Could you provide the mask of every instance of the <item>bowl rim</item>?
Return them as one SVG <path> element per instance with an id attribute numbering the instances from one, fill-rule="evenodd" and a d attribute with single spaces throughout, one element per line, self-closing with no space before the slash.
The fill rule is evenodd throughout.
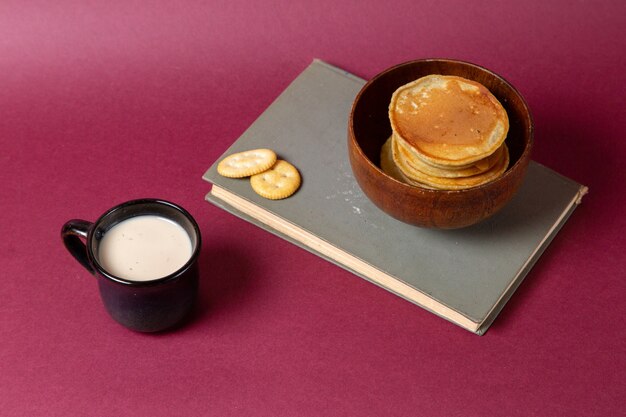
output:
<path id="1" fill-rule="evenodd" d="M 442 194 L 451 195 L 468 193 L 488 188 L 507 180 L 518 167 L 528 159 L 532 150 L 534 142 L 534 121 L 529 107 L 526 101 L 520 92 L 510 83 L 506 79 L 492 71 L 482 66 L 466 61 L 448 58 L 423 58 L 404 62 L 385 69 L 377 74 L 365 83 L 355 97 L 352 104 L 348 123 L 349 137 L 359 155 L 363 159 L 380 174 L 386 178 L 410 190 L 427 194 L 440 195 Z M 520 99 L 530 122 L 529 127 L 529 138 L 524 150 L 514 164 L 508 167 L 504 174 L 492 181 L 476 186 L 458 190 L 449 190 L 429 189 L 405 183 L 390 176 L 368 158 L 363 151 L 357 140 L 354 131 L 354 115 L 355 109 L 361 97 L 368 88 L 379 79 L 391 72 L 395 71 L 400 68 L 425 62 L 443 62 L 463 65 L 476 68 L 489 74 L 497 79 L 513 91 Z"/>

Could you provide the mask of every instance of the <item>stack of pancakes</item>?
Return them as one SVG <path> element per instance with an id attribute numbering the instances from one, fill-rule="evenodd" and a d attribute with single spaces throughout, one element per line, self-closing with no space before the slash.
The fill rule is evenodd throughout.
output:
<path id="1" fill-rule="evenodd" d="M 480 83 L 456 76 L 428 75 L 401 87 L 394 92 L 389 107 L 389 117 L 393 133 L 381 149 L 381 168 L 389 175 L 408 184 L 434 189 L 459 190 L 484 184 L 501 176 L 509 165 L 509 153 L 505 141 L 509 127 L 508 116 L 500 102 Z"/>

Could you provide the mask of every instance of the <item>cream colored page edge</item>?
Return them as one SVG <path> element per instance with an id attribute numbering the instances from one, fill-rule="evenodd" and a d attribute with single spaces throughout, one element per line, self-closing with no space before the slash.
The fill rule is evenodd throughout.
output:
<path id="1" fill-rule="evenodd" d="M 240 197 L 233 194 L 213 183 L 211 194 L 236 208 L 245 214 L 254 218 L 297 241 L 371 279 L 386 288 L 405 297 L 447 319 L 473 332 L 477 332 L 481 323 L 476 323 L 454 310 L 427 296 L 423 293 L 363 261 L 298 227 Z"/>

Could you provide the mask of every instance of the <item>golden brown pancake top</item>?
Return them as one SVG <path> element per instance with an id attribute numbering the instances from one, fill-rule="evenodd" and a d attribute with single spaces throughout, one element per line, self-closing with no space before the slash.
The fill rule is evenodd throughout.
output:
<path id="1" fill-rule="evenodd" d="M 489 140 L 488 136 L 492 133 L 498 120 L 506 116 L 501 105 L 493 95 L 482 85 L 476 82 L 455 76 L 440 76 L 448 81 L 444 87 L 406 89 L 400 95 L 396 103 L 396 128 L 403 138 L 410 144 L 419 148 L 419 143 L 458 145 L 478 145 Z"/>

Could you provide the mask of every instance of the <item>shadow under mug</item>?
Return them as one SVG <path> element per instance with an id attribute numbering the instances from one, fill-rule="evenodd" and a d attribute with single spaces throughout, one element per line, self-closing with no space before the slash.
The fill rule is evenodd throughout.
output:
<path id="1" fill-rule="evenodd" d="M 71 220 L 65 223 L 61 231 L 61 236 L 66 247 L 78 262 L 96 277 L 104 306 L 112 318 L 127 328 L 142 332 L 153 332 L 165 330 L 181 322 L 192 310 L 197 296 L 199 275 L 198 264 L 201 242 L 201 236 L 197 223 L 189 213 L 181 207 L 168 201 L 156 199 L 140 199 L 126 202 L 112 208 L 105 213 L 93 223 L 78 219 Z M 177 223 L 187 232 L 192 244 L 192 256 L 180 269 L 164 277 L 147 281 L 134 281 L 113 275 L 105 270 L 99 261 L 98 253 L 99 245 L 105 233 L 120 222 L 140 215 L 154 215 L 163 217 Z"/>

